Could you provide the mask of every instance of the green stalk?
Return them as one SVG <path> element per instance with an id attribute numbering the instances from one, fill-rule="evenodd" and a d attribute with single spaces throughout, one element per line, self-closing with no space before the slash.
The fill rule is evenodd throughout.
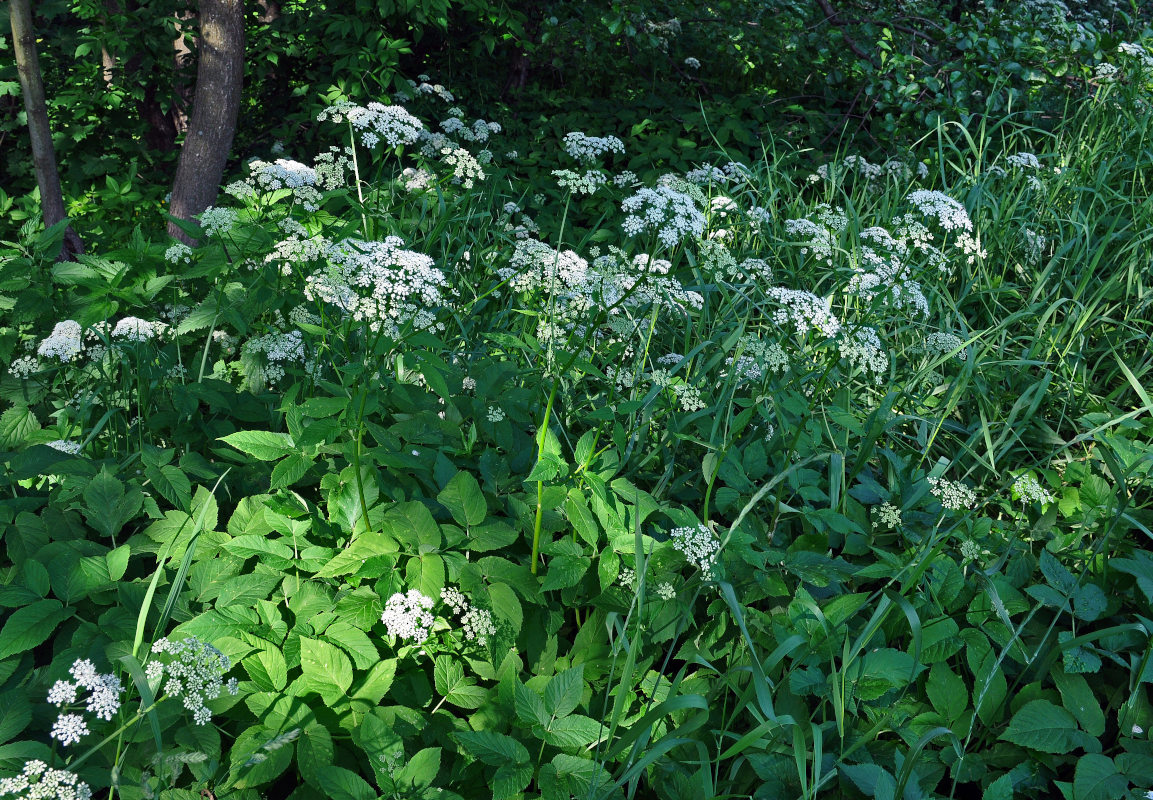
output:
<path id="1" fill-rule="evenodd" d="M 535 576 L 538 571 L 539 541 L 543 515 L 543 481 L 537 480 L 537 504 L 535 514 L 530 571 Z M 546 440 L 549 421 L 557 389 L 557 380 L 555 376 L 547 403 L 543 421 L 537 433 L 538 455 L 538 464 L 543 452 L 543 446 Z"/>

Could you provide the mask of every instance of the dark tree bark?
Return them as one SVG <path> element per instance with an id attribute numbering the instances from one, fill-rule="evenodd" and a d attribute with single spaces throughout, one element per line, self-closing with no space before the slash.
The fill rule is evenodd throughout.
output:
<path id="1" fill-rule="evenodd" d="M 9 0 L 10 15 L 18 73 L 27 117 L 35 172 L 40 192 L 42 217 L 46 228 L 63 221 L 65 217 L 62 193 L 48 117 L 42 76 L 35 44 L 35 37 L 29 0 Z M 69 225 L 66 230 L 59 260 L 71 260 L 84 251 L 83 242 Z"/>
<path id="2" fill-rule="evenodd" d="M 197 78 L 189 127 L 181 151 L 174 181 L 169 214 L 177 219 L 188 220 L 200 213 L 215 201 L 234 137 L 241 97 L 244 62 L 244 21 L 242 0 L 201 0 Z M 174 224 L 170 222 L 168 230 L 171 235 L 187 243 L 191 240 Z"/>

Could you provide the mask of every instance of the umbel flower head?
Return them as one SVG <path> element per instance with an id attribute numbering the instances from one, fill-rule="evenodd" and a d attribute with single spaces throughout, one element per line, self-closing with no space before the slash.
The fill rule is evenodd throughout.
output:
<path id="1" fill-rule="evenodd" d="M 433 600 L 414 589 L 404 594 L 395 592 L 387 601 L 381 620 L 386 627 L 388 634 L 418 644 L 424 642 L 430 634 L 434 619 L 430 611 L 433 605 Z"/>
<path id="2" fill-rule="evenodd" d="M 0 779 L 0 797 L 25 798 L 29 800 L 90 800 L 92 793 L 90 787 L 75 774 L 66 770 L 52 769 L 43 761 L 37 759 L 26 762 L 22 770 L 18 775 Z"/>
<path id="3" fill-rule="evenodd" d="M 194 722 L 198 725 L 206 725 L 211 719 L 212 713 L 205 705 L 205 701 L 218 698 L 224 688 L 234 697 L 238 692 L 238 681 L 234 678 L 225 683 L 222 677 L 231 667 L 229 658 L 213 646 L 194 637 L 189 637 L 177 642 L 162 638 L 152 645 L 152 652 L 157 658 L 149 662 L 146 668 L 146 676 L 151 683 L 158 684 L 163 680 L 162 689 L 164 696 L 183 698 L 184 707 L 193 713 Z"/>

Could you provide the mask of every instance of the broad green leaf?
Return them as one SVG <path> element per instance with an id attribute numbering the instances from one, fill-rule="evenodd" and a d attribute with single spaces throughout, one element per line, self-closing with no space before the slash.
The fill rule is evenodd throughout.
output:
<path id="1" fill-rule="evenodd" d="M 249 655 L 243 660 L 243 666 L 257 687 L 263 691 L 280 691 L 284 689 L 287 683 L 287 669 L 284 657 L 278 648 L 260 649 Z"/>
<path id="2" fill-rule="evenodd" d="M 170 465 L 159 466 L 155 465 L 145 467 L 145 475 L 154 488 L 159 492 L 161 496 L 177 509 L 183 510 L 188 508 L 191 498 L 191 482 L 184 472 L 177 467 Z"/>
<path id="3" fill-rule="evenodd" d="M 533 767 L 529 764 L 524 763 L 510 764 L 506 763 L 497 769 L 492 784 L 493 800 L 507 800 L 514 797 L 519 796 L 532 779 Z"/>
<path id="4" fill-rule="evenodd" d="M 563 749 L 574 749 L 583 748 L 599 739 L 605 731 L 601 723 L 588 717 L 574 714 L 554 720 L 545 729 L 543 738 L 548 743 Z"/>
<path id="5" fill-rule="evenodd" d="M 448 702 L 461 708 L 474 709 L 482 705 L 488 693 L 486 689 L 476 685 L 473 679 L 465 677 L 463 667 L 449 656 L 437 656 L 434 666 L 434 681 L 436 690 Z"/>
<path id="6" fill-rule="evenodd" d="M 118 581 L 122 579 L 127 570 L 130 557 L 131 549 L 129 545 L 122 545 L 104 555 L 110 580 L 113 581 Z"/>
<path id="7" fill-rule="evenodd" d="M 1058 560 L 1048 549 L 1042 549 L 1039 561 L 1040 568 L 1047 582 L 1064 596 L 1068 597 L 1073 595 L 1077 587 L 1077 580 Z"/>
<path id="8" fill-rule="evenodd" d="M 407 546 L 409 552 L 426 553 L 438 550 L 442 547 L 443 539 L 439 526 L 426 506 L 416 500 L 400 503 L 386 511 L 381 522 L 381 530 Z"/>
<path id="9" fill-rule="evenodd" d="M 515 529 L 507 523 L 498 519 L 491 519 L 469 529 L 468 533 L 466 549 L 477 552 L 484 552 L 501 549 L 515 542 L 519 535 Z"/>
<path id="10" fill-rule="evenodd" d="M 546 710 L 542 696 L 526 685 L 517 680 L 514 684 L 514 705 L 518 718 L 527 725 L 534 725 L 547 726 L 550 720 L 550 716 Z"/>
<path id="11" fill-rule="evenodd" d="M 334 755 L 334 748 L 331 734 L 324 726 L 314 722 L 304 727 L 300 734 L 296 747 L 297 763 L 301 775 L 309 785 L 322 789 L 319 774 L 322 768 L 332 764 Z"/>
<path id="12" fill-rule="evenodd" d="M 1073 606 L 1074 614 L 1080 619 L 1090 622 L 1097 620 L 1106 609 L 1108 604 L 1104 591 L 1096 584 L 1089 583 L 1077 588 L 1073 596 Z"/>
<path id="13" fill-rule="evenodd" d="M 275 490 L 293 485 L 305 475 L 315 462 L 313 458 L 297 452 L 293 452 L 275 465 L 270 478 L 270 490 Z"/>
<path id="14" fill-rule="evenodd" d="M 430 787 L 435 780 L 440 770 L 442 749 L 438 747 L 424 748 L 411 757 L 396 776 L 396 782 L 402 786 L 420 789 Z"/>
<path id="15" fill-rule="evenodd" d="M 1087 680 L 1080 674 L 1067 674 L 1060 670 L 1054 670 L 1051 674 L 1061 695 L 1063 706 L 1075 717 L 1082 728 L 1090 735 L 1099 738 L 1104 734 L 1106 726 L 1106 717 Z"/>
<path id="16" fill-rule="evenodd" d="M 292 439 L 287 434 L 264 431 L 239 431 L 219 439 L 244 453 L 262 461 L 274 461 L 294 451 Z"/>
<path id="17" fill-rule="evenodd" d="M 540 587 L 544 590 L 564 589 L 576 585 L 583 577 L 591 564 L 591 560 L 584 556 L 558 555 L 549 559 L 547 571 Z"/>
<path id="18" fill-rule="evenodd" d="M 230 554 L 243 559 L 258 556 L 264 562 L 266 557 L 272 557 L 266 562 L 279 566 L 286 562 L 291 562 L 294 557 L 292 548 L 280 541 L 270 540 L 266 535 L 250 534 L 245 534 L 236 537 L 223 545 L 224 550 Z"/>
<path id="19" fill-rule="evenodd" d="M 324 638 L 342 648 L 351 656 L 356 668 L 360 670 L 367 670 L 380 661 L 379 652 L 372 640 L 364 631 L 343 620 L 338 620 L 324 630 Z"/>
<path id="20" fill-rule="evenodd" d="M 271 782 L 287 769 L 293 760 L 294 746 L 294 736 L 270 730 L 259 724 L 246 729 L 235 741 L 229 755 L 231 766 L 230 772 L 236 789 L 245 789 Z"/>
<path id="21" fill-rule="evenodd" d="M 379 662 L 371 668 L 365 676 L 358 680 L 352 692 L 352 698 L 374 704 L 379 703 L 391 687 L 395 678 L 397 663 L 396 659 L 387 659 Z"/>
<path id="22" fill-rule="evenodd" d="M 496 766 L 511 764 L 528 764 L 529 754 L 526 748 L 512 737 L 486 730 L 480 731 L 458 731 L 454 735 L 471 754 L 484 763 Z"/>
<path id="23" fill-rule="evenodd" d="M 492 604 L 492 611 L 496 617 L 507 622 L 512 629 L 513 635 L 519 634 L 523 623 L 523 610 L 519 601 L 511 587 L 504 583 L 494 583 L 489 586 L 489 594 Z"/>
<path id="24" fill-rule="evenodd" d="M 479 484 L 471 473 L 460 471 L 449 480 L 445 487 L 437 496 L 437 500 L 448 509 L 457 523 L 463 527 L 475 526 L 481 524 L 487 516 L 487 504 Z"/>
<path id="25" fill-rule="evenodd" d="M 550 716 L 557 717 L 562 717 L 572 713 L 580 702 L 583 691 L 583 674 L 584 666 L 581 664 L 558 674 L 551 678 L 545 689 L 544 698 L 545 709 Z"/>
<path id="26" fill-rule="evenodd" d="M 26 442 L 29 436 L 39 430 L 41 426 L 33 413 L 26 405 L 16 405 L 0 414 L 0 448 L 7 449 L 14 449 Z"/>
<path id="27" fill-rule="evenodd" d="M 15 654 L 27 651 L 43 643 L 53 632 L 59 623 L 72 615 L 73 609 L 67 609 L 56 599 L 40 600 L 18 609 L 9 616 L 0 630 L 0 660 Z"/>
<path id="28" fill-rule="evenodd" d="M 441 591 L 445 584 L 445 574 L 444 561 L 440 555 L 429 553 L 410 558 L 406 566 L 406 583 L 411 587 L 418 589 L 427 597 L 436 598 L 440 596 Z"/>
<path id="29" fill-rule="evenodd" d="M 330 765 L 320 767 L 316 770 L 315 777 L 316 782 L 327 800 L 375 800 L 378 796 L 369 783 L 356 773 L 342 767 Z"/>
<path id="30" fill-rule="evenodd" d="M 839 768 L 857 787 L 862 793 L 877 800 L 894 800 L 896 792 L 896 781 L 892 774 L 879 765 L 871 764 L 841 764 Z"/>
<path id="31" fill-rule="evenodd" d="M 344 697 L 352 683 L 353 675 L 353 667 L 347 655 L 334 645 L 324 641 L 305 637 L 300 637 L 301 646 L 302 690 L 318 692 L 327 704 L 331 705 Z"/>
<path id="32" fill-rule="evenodd" d="M 1104 755 L 1089 753 L 1078 759 L 1074 774 L 1073 788 L 1074 800 L 1115 800 L 1124 796 L 1129 786 L 1129 780 L 1118 771 L 1112 759 Z"/>
<path id="33" fill-rule="evenodd" d="M 965 712 L 969 705 L 969 695 L 963 679 L 958 676 L 943 662 L 938 662 L 932 666 L 926 685 L 926 692 L 935 710 L 951 725 Z"/>
<path id="34" fill-rule="evenodd" d="M 0 693 L 0 744 L 8 742 L 23 731 L 31 721 L 31 705 L 26 692 L 17 689 Z"/>
<path id="35" fill-rule="evenodd" d="M 143 505 L 143 494 L 137 490 L 126 492 L 123 483 L 105 470 L 101 470 L 86 486 L 83 495 L 85 503 L 85 519 L 97 532 L 106 537 L 115 537 L 127 522 L 137 515 Z"/>
<path id="36" fill-rule="evenodd" d="M 1027 748 L 1042 752 L 1060 754 L 1068 753 L 1078 747 L 1084 747 L 1087 742 L 1095 741 L 1078 729 L 1076 719 L 1067 711 L 1045 700 L 1033 700 L 1022 707 L 1012 718 L 1007 729 L 999 738 Z"/>
<path id="37" fill-rule="evenodd" d="M 984 791 L 982 795 L 982 800 L 1012 800 L 1014 793 L 1014 785 L 1012 773 L 1005 773 L 989 784 Z"/>
<path id="38" fill-rule="evenodd" d="M 569 522 L 585 542 L 592 547 L 597 547 L 600 537 L 600 530 L 597 524 L 596 519 L 583 495 L 575 488 L 570 490 L 564 505 L 566 516 Z"/>

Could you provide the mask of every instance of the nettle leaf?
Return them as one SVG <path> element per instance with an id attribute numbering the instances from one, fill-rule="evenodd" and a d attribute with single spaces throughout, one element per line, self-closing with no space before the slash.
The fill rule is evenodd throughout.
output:
<path id="1" fill-rule="evenodd" d="M 493 800 L 506 800 L 520 794 L 532 779 L 533 767 L 529 764 L 520 763 L 516 764 L 506 764 L 497 769 L 493 777 L 492 789 L 493 793 Z"/>
<path id="2" fill-rule="evenodd" d="M 58 599 L 46 599 L 37 601 L 18 609 L 9 616 L 0 630 L 0 660 L 31 649 L 46 641 L 60 622 L 72 615 L 74 609 L 65 609 Z"/>
<path id="3" fill-rule="evenodd" d="M 483 523 L 488 514 L 487 504 L 480 486 L 476 479 L 471 473 L 460 471 L 455 474 L 437 496 L 437 500 L 449 510 L 454 520 L 463 527 L 475 526 Z"/>
<path id="4" fill-rule="evenodd" d="M 1083 756 L 1078 760 L 1074 773 L 1073 792 L 1076 800 L 1111 800 L 1125 796 L 1129 786 L 1129 780 L 1118 771 L 1112 759 L 1104 755 L 1091 753 Z"/>
<path id="5" fill-rule="evenodd" d="M 551 717 L 564 717 L 573 712 L 580 702 L 583 691 L 583 677 L 584 665 L 582 664 L 558 674 L 551 678 L 545 689 L 544 698 L 545 709 Z"/>
<path id="6" fill-rule="evenodd" d="M 274 490 L 291 486 L 302 478 L 315 463 L 315 459 L 298 452 L 290 452 L 286 458 L 276 464 L 270 477 L 270 489 Z"/>
<path id="7" fill-rule="evenodd" d="M 324 641 L 300 636 L 302 673 L 301 686 L 302 691 L 316 691 L 330 706 L 345 696 L 353 681 L 353 668 L 348 656 L 336 646 Z"/>
<path id="8" fill-rule="evenodd" d="M 274 461 L 294 451 L 293 441 L 288 434 L 265 431 L 239 431 L 219 439 L 237 449 L 261 461 Z"/>
<path id="9" fill-rule="evenodd" d="M 1047 753 L 1062 754 L 1067 753 L 1079 747 L 1089 749 L 1097 745 L 1097 741 L 1078 729 L 1076 718 L 1066 710 L 1045 700 L 1033 700 L 1022 707 L 1011 719 L 1008 728 L 999 738 L 1027 748 Z"/>

